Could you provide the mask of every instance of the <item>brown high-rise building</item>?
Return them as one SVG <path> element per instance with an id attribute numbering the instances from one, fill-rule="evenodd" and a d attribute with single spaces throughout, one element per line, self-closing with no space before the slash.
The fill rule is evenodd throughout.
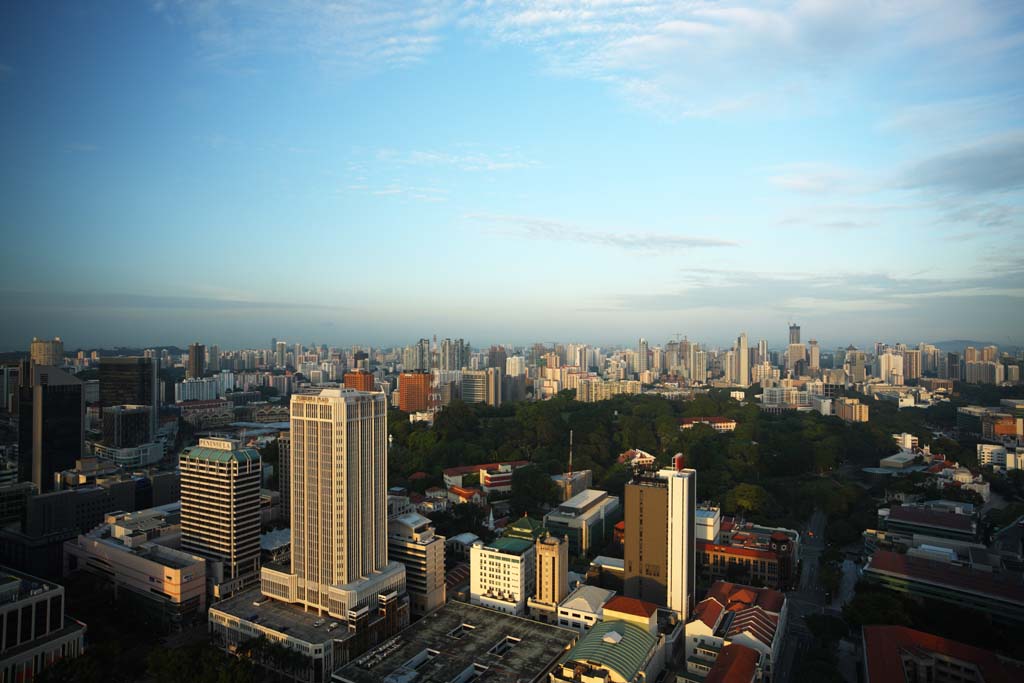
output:
<path id="1" fill-rule="evenodd" d="M 428 371 L 411 371 L 402 373 L 399 377 L 399 407 L 401 411 L 409 413 L 427 410 L 432 376 Z"/>
<path id="2" fill-rule="evenodd" d="M 653 472 L 651 476 L 639 475 L 625 487 L 625 503 L 624 592 L 626 596 L 637 598 L 661 605 L 666 604 L 668 572 L 668 552 L 666 540 L 668 535 L 668 490 Z"/>
<path id="3" fill-rule="evenodd" d="M 568 538 L 547 534 L 538 538 L 535 543 L 536 560 L 535 575 L 535 595 L 528 599 L 529 613 L 533 618 L 547 622 L 556 623 L 558 606 L 568 596 Z"/>
<path id="4" fill-rule="evenodd" d="M 206 351 L 204 344 L 194 343 L 189 346 L 188 360 L 186 378 L 199 378 L 203 377 L 205 370 Z"/>
<path id="5" fill-rule="evenodd" d="M 360 391 L 373 392 L 375 379 L 373 374 L 361 369 L 345 373 L 344 378 L 344 384 L 346 388 L 356 389 Z"/>

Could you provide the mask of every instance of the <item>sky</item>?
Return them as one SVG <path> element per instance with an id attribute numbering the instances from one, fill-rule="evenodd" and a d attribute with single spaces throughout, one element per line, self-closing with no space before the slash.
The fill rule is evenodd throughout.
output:
<path id="1" fill-rule="evenodd" d="M 781 347 L 791 320 L 826 345 L 977 339 L 1024 344 L 1024 5 L 1018 0 L 809 0 L 731 1 L 594 0 L 418 1 L 211 0 L 98 2 L 1 3 L 0 12 L 0 349 L 25 349 L 31 337 L 61 335 L 67 348 L 207 343 L 266 346 L 271 337 L 306 343 L 393 345 L 432 335 L 466 338 L 477 345 L 555 340 L 602 344 L 669 341 L 678 333 L 713 345 L 729 343 L 742 331 Z"/>

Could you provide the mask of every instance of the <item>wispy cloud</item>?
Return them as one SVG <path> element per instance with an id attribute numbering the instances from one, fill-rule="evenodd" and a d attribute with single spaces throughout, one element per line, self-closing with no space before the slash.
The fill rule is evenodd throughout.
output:
<path id="1" fill-rule="evenodd" d="M 342 191 L 347 192 L 368 194 L 378 197 L 390 197 L 435 203 L 448 201 L 447 191 L 441 188 L 418 186 L 407 186 L 397 183 L 392 183 L 381 186 L 375 186 L 367 184 L 354 184 L 346 185 Z"/>
<path id="2" fill-rule="evenodd" d="M 715 238 L 669 233 L 591 230 L 573 224 L 552 220 L 519 216 L 484 214 L 469 214 L 463 217 L 472 222 L 490 225 L 495 233 L 535 240 L 562 241 L 635 251 L 653 252 L 671 250 L 731 247 L 739 246 L 738 242 Z"/>
<path id="3" fill-rule="evenodd" d="M 486 153 L 478 151 L 464 151 L 416 150 L 402 152 L 392 149 L 381 149 L 376 152 L 377 160 L 403 165 L 418 166 L 452 167 L 465 171 L 497 171 L 526 168 L 539 165 L 537 161 L 525 157 L 517 151 L 503 151 L 496 153 Z"/>
<path id="4" fill-rule="evenodd" d="M 853 171 L 833 165 L 814 163 L 796 163 L 777 167 L 774 175 L 770 176 L 769 180 L 772 184 L 785 189 L 814 194 L 832 193 L 840 190 L 851 191 L 855 176 Z"/>
<path id="5" fill-rule="evenodd" d="M 1024 130 L 1019 129 L 969 144 L 919 161 L 909 166 L 901 175 L 900 184 L 904 189 L 924 189 L 963 194 L 972 194 L 1018 190 L 1024 187 Z"/>

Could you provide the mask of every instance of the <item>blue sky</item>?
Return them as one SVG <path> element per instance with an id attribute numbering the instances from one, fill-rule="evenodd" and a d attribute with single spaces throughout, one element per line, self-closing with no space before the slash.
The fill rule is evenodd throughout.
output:
<path id="1" fill-rule="evenodd" d="M 610 343 L 684 335 L 723 344 L 742 330 L 781 345 L 790 319 L 827 344 L 979 338 L 1003 343 L 1024 341 L 1024 77 L 1024 4 L 962 0 L 713 2 L 643 0 L 480 2 L 205 1 L 186 2 L 4 3 L 0 13 L 0 217 L 5 258 L 0 274 L 0 348 L 22 348 L 33 335 L 62 335 L 70 346 L 188 343 L 267 344 L 271 336 L 307 342 L 393 344 L 428 335 L 465 337 L 478 344 L 556 339 Z"/>

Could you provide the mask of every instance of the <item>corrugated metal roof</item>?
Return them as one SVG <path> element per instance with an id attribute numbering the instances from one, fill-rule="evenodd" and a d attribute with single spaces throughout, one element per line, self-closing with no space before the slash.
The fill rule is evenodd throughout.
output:
<path id="1" fill-rule="evenodd" d="M 656 645 L 656 638 L 646 631 L 632 624 L 621 621 L 596 623 L 567 654 L 562 662 L 577 660 L 594 663 L 617 672 L 623 680 L 632 681 L 640 671 L 648 656 Z M 605 641 L 605 636 L 612 632 L 618 633 L 622 638 L 616 643 Z"/>

